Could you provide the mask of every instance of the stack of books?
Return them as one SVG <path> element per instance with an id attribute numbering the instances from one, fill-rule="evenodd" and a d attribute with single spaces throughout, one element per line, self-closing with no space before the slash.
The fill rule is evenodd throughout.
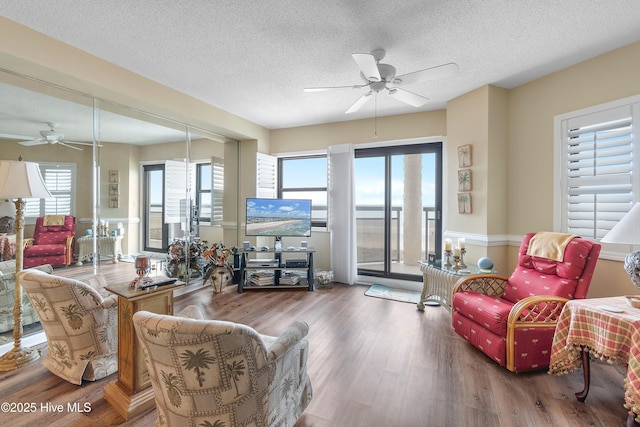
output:
<path id="1" fill-rule="evenodd" d="M 280 277 L 279 284 L 284 285 L 295 285 L 299 283 L 300 281 L 300 275 L 294 272 L 283 272 L 282 276 Z"/>
<path id="2" fill-rule="evenodd" d="M 251 275 L 250 281 L 251 285 L 256 286 L 265 286 L 274 284 L 274 277 L 273 273 L 264 273 L 256 272 Z"/>

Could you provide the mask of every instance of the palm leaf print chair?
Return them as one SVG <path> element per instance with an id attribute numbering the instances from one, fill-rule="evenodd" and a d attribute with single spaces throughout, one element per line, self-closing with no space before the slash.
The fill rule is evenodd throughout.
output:
<path id="1" fill-rule="evenodd" d="M 39 317 L 48 342 L 47 356 L 41 362 L 54 374 L 74 384 L 80 385 L 83 379 L 92 381 L 100 379 L 117 371 L 117 298 L 114 294 L 104 297 L 100 293 L 108 295 L 108 291 L 103 289 L 107 285 L 103 277 L 99 275 L 93 276 L 84 282 L 52 275 L 36 269 L 22 270 L 16 275 Z"/>
<path id="2" fill-rule="evenodd" d="M 311 400 L 312 390 L 306 367 L 309 342 L 304 338 L 308 332 L 308 324 L 294 321 L 278 338 L 259 334 L 248 326 L 225 321 L 205 320 L 196 306 L 190 306 L 175 316 L 154 314 L 143 310 L 134 314 L 133 323 L 142 348 L 152 384 L 158 415 L 156 426 L 293 426 Z"/>
<path id="3" fill-rule="evenodd" d="M 453 291 L 452 306 L 452 326 L 456 332 L 499 364 L 514 372 L 543 369 L 549 367 L 550 351 L 557 321 L 564 305 L 568 300 L 586 297 L 598 257 L 601 245 L 569 234 L 542 232 L 527 234 L 522 241 L 519 250 L 517 267 L 510 277 L 494 275 L 481 275 L 469 276 L 459 280 Z"/>

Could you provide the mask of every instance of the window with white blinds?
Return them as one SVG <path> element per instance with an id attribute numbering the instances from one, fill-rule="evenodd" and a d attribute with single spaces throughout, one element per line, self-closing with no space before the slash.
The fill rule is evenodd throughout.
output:
<path id="1" fill-rule="evenodd" d="M 223 220 L 223 207 L 224 185 L 224 159 L 218 158 L 212 158 L 211 169 L 211 176 L 212 180 L 211 185 L 211 220 L 212 224 L 220 224 Z"/>
<path id="2" fill-rule="evenodd" d="M 263 153 L 258 152 L 256 155 L 256 165 L 257 169 L 256 174 L 256 197 L 261 198 L 277 198 L 277 158 Z"/>
<path id="3" fill-rule="evenodd" d="M 40 170 L 48 190 L 54 196 L 53 198 L 41 199 L 31 198 L 25 199 L 25 218 L 36 218 L 45 215 L 54 215 L 56 214 L 75 215 L 75 210 L 76 169 L 75 164 L 54 163 L 39 163 Z"/>
<path id="4" fill-rule="evenodd" d="M 638 159 L 638 149 L 634 143 L 634 123 L 640 123 L 638 116 L 640 104 L 627 99 L 616 103 L 612 103 L 562 116 L 556 118 L 559 131 L 560 162 L 559 169 L 561 176 L 559 212 L 561 231 L 596 240 L 601 239 L 631 208 L 640 199 L 639 172 L 634 166 L 634 159 Z"/>

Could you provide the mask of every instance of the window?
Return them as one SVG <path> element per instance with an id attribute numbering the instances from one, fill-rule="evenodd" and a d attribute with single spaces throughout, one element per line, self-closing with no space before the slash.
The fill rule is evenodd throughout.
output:
<path id="1" fill-rule="evenodd" d="M 46 215 L 75 215 L 75 209 L 76 168 L 75 164 L 53 163 L 39 163 L 40 170 L 48 190 L 54 196 L 53 198 L 41 199 L 31 198 L 25 199 L 25 218 L 35 218 Z"/>
<path id="2" fill-rule="evenodd" d="M 638 148 L 634 141 L 633 123 L 640 123 L 640 96 L 556 117 L 557 134 L 556 138 L 557 162 L 556 170 L 560 173 L 559 203 L 556 207 L 556 221 L 559 221 L 559 231 L 571 233 L 592 239 L 601 239 L 640 199 L 639 173 L 634 168 L 634 159 L 640 158 Z"/>
<path id="3" fill-rule="evenodd" d="M 197 206 L 199 214 L 198 218 L 200 223 L 209 223 L 211 220 L 212 192 L 211 190 L 212 180 L 211 176 L 212 172 L 212 168 L 210 163 L 202 163 L 196 165 L 196 196 Z"/>
<path id="4" fill-rule="evenodd" d="M 327 159 L 326 155 L 309 155 L 311 156 L 287 157 L 282 157 L 278 159 L 278 198 L 301 199 L 312 199 L 312 227 L 327 227 Z"/>
<path id="5" fill-rule="evenodd" d="M 200 163 L 196 165 L 196 198 L 199 215 L 199 223 L 205 223 L 218 224 L 222 222 L 223 218 L 224 173 L 224 160 L 220 158 L 212 158 L 212 163 Z"/>

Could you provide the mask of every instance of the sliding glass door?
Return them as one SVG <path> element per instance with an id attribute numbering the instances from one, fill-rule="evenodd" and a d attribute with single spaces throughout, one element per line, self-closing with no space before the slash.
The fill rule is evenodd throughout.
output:
<path id="1" fill-rule="evenodd" d="M 168 244 L 168 228 L 163 219 L 164 217 L 164 164 L 156 164 L 154 165 L 144 165 L 143 180 L 143 189 L 144 211 L 143 217 L 144 251 L 159 252 L 164 251 Z"/>
<path id="2" fill-rule="evenodd" d="M 416 280 L 421 278 L 418 262 L 427 259 L 429 255 L 439 253 L 441 231 L 442 175 L 441 159 L 442 143 L 423 144 L 355 150 L 355 189 L 358 274 Z"/>

